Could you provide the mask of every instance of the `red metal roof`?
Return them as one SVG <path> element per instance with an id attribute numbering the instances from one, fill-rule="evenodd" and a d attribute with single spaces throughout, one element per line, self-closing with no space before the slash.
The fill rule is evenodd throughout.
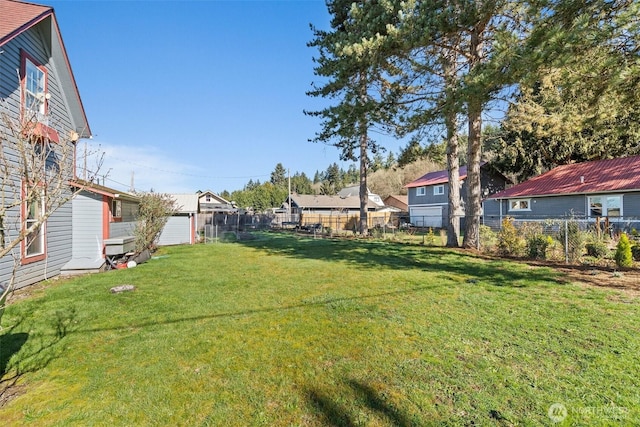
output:
<path id="1" fill-rule="evenodd" d="M 28 28 L 40 21 L 54 11 L 51 7 L 44 6 L 12 0 L 0 0 L 0 45 L 4 44 Z"/>
<path id="2" fill-rule="evenodd" d="M 634 190 L 640 190 L 640 156 L 593 161 L 559 166 L 550 171 L 491 196 L 490 199 L 575 194 L 616 192 Z"/>
<path id="3" fill-rule="evenodd" d="M 442 170 L 440 171 L 432 172 L 428 173 L 404 186 L 407 188 L 411 188 L 434 185 L 440 184 L 444 184 L 448 182 L 448 170 Z M 459 171 L 460 179 L 465 179 L 467 175 L 467 166 L 460 166 Z"/>

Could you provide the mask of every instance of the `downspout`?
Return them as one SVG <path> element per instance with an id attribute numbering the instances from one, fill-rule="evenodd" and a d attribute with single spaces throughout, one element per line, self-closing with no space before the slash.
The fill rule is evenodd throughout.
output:
<path id="1" fill-rule="evenodd" d="M 106 254 L 104 241 L 110 238 L 110 211 L 109 204 L 110 200 L 108 196 L 103 195 L 102 200 L 102 241 L 100 245 L 101 258 L 106 258 Z"/>

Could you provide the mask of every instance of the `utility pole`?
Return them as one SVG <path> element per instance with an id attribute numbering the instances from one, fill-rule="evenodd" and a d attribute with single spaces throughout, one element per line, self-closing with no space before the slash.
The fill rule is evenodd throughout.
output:
<path id="1" fill-rule="evenodd" d="M 291 182 L 290 169 L 287 170 L 288 176 L 288 204 L 287 202 L 288 209 L 288 213 L 287 211 L 288 217 L 288 222 L 291 222 L 292 219 L 291 214 Z"/>
<path id="2" fill-rule="evenodd" d="M 84 145 L 83 172 L 83 179 L 86 183 L 87 179 L 87 143 L 86 140 Z"/>

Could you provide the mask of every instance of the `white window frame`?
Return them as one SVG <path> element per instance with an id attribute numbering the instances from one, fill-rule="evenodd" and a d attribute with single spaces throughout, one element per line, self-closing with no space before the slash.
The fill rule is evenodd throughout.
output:
<path id="1" fill-rule="evenodd" d="M 531 211 L 531 199 L 511 199 L 507 202 L 509 203 L 508 208 L 509 211 Z M 522 207 L 524 203 L 526 203 L 526 207 Z M 515 202 L 516 206 L 513 206 Z"/>
<path id="2" fill-rule="evenodd" d="M 426 188 L 425 186 L 421 186 L 416 188 L 416 196 L 425 196 L 426 194 Z"/>
<path id="3" fill-rule="evenodd" d="M 112 200 L 112 212 L 111 212 L 114 219 L 117 218 L 122 218 L 122 201 L 120 200 L 114 200 L 116 199 Z"/>
<path id="4" fill-rule="evenodd" d="M 435 185 L 433 188 L 433 195 L 444 195 L 444 185 L 442 184 L 440 185 Z"/>
<path id="5" fill-rule="evenodd" d="M 34 257 L 44 255 L 46 251 L 45 230 L 44 231 L 45 225 L 43 222 L 34 232 L 28 234 L 25 238 L 25 258 Z M 43 193 L 35 196 L 38 200 L 39 206 L 39 212 L 35 211 L 31 213 L 32 200 L 26 199 L 26 205 L 24 223 L 25 230 L 29 229 L 33 224 L 41 220 L 45 213 L 44 209 L 45 199 Z M 37 239 L 38 243 L 34 246 L 41 249 L 36 252 L 32 252 L 33 244 Z"/>
<path id="6" fill-rule="evenodd" d="M 587 197 L 587 204 L 588 214 L 589 218 L 604 217 L 623 217 L 623 195 L 595 195 Z M 610 205 L 610 199 L 614 199 L 614 198 L 619 200 L 619 215 L 609 215 Z M 592 215 L 592 199 L 601 199 L 601 215 Z"/>
<path id="7" fill-rule="evenodd" d="M 46 110 L 45 102 L 46 94 L 46 72 L 27 57 L 25 57 L 25 61 L 24 106 L 25 111 L 30 115 L 34 115 L 39 121 L 45 116 Z"/>

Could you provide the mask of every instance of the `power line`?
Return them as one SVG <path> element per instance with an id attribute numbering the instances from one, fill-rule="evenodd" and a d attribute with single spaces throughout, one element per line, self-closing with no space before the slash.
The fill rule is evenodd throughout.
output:
<path id="1" fill-rule="evenodd" d="M 160 172 L 172 174 L 177 175 L 194 177 L 198 178 L 217 179 L 248 179 L 257 178 L 270 177 L 270 173 L 268 174 L 264 174 L 244 176 L 226 176 L 228 177 L 187 173 L 164 169 L 159 168 L 141 164 L 117 157 L 112 155 L 106 154 L 105 156 L 117 161 L 125 163 L 138 167 Z"/>

